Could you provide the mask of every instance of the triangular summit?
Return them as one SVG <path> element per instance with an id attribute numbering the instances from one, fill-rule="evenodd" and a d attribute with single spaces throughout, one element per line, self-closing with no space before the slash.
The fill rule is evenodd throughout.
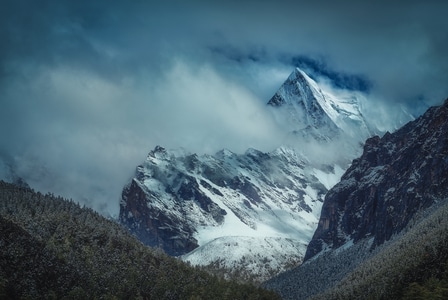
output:
<path id="1" fill-rule="evenodd" d="M 267 104 L 273 107 L 278 120 L 291 132 L 298 133 L 303 136 L 307 137 L 311 136 L 318 140 L 331 140 L 336 136 L 342 134 L 346 134 L 361 141 L 371 135 L 360 109 L 359 95 L 355 92 L 345 94 L 343 97 L 334 95 L 332 90 L 324 90 L 310 77 L 302 69 L 296 68 L 269 101 Z"/>

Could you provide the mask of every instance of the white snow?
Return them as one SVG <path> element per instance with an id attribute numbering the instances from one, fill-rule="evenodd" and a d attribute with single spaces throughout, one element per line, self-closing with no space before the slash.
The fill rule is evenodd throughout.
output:
<path id="1" fill-rule="evenodd" d="M 335 166 L 334 164 L 334 172 L 327 172 L 317 169 L 314 170 L 314 174 L 324 186 L 328 189 L 332 188 L 335 184 L 339 182 L 341 177 L 345 171 L 343 168 L 336 164 Z"/>
<path id="2" fill-rule="evenodd" d="M 290 131 L 300 131 L 307 128 L 315 128 L 319 126 L 318 130 L 320 135 L 331 140 L 337 129 L 341 132 L 353 139 L 361 142 L 378 130 L 370 127 L 364 118 L 361 110 L 363 106 L 361 102 L 366 101 L 365 96 L 359 92 L 334 89 L 324 82 L 317 83 L 304 72 L 297 68 L 289 77 L 287 81 L 281 86 L 277 92 L 278 96 L 283 99 L 286 109 L 280 109 L 278 119 L 280 123 L 286 125 Z"/>
<path id="3" fill-rule="evenodd" d="M 182 257 L 182 260 L 189 262 L 194 265 L 200 265 L 204 266 L 212 264 L 217 265 L 228 270 L 239 270 L 239 272 L 244 272 L 254 279 L 259 282 L 266 280 L 281 271 L 285 270 L 285 266 L 292 267 L 301 263 L 306 250 L 306 245 L 298 241 L 286 238 L 266 237 L 228 236 L 218 238 Z"/>

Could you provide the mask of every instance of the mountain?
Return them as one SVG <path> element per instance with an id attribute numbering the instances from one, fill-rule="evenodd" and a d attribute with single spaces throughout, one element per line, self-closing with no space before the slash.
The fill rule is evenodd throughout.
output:
<path id="1" fill-rule="evenodd" d="M 355 159 L 340 181 L 326 194 L 318 226 L 308 246 L 304 262 L 301 266 L 268 281 L 265 286 L 277 291 L 286 299 L 304 299 L 313 295 L 322 294 L 316 299 L 335 299 L 396 298 L 403 297 L 412 287 L 411 283 L 424 284 L 428 280 L 445 280 L 442 274 L 447 274 L 448 250 L 448 224 L 446 216 L 448 211 L 448 99 L 443 105 L 430 108 L 425 114 L 392 133 L 387 133 L 382 137 L 372 137 L 365 143 L 363 153 L 360 158 Z"/>
<path id="2" fill-rule="evenodd" d="M 292 146 L 281 146 L 268 154 L 251 148 L 241 155 L 225 149 L 213 155 L 200 155 L 182 150 L 169 150 L 159 146 L 149 153 L 144 163 L 138 166 L 134 177 L 123 189 L 119 220 L 145 244 L 161 248 L 167 253 L 196 265 L 213 266 L 226 276 L 232 276 L 244 280 L 263 281 L 275 274 L 302 262 L 306 247 L 316 228 L 324 195 L 337 182 L 350 161 L 362 150 L 360 144 L 370 132 L 363 117 L 356 94 L 339 98 L 322 89 L 300 69 L 295 69 L 265 108 L 282 120 L 286 120 L 285 132 L 291 133 Z"/>
<path id="3" fill-rule="evenodd" d="M 301 136 L 321 140 L 330 141 L 341 135 L 350 137 L 350 138 L 360 142 L 372 135 L 375 130 L 366 121 L 361 110 L 362 102 L 360 93 L 353 92 L 342 95 L 335 96 L 331 91 L 324 89 L 324 85 L 320 86 L 304 72 L 297 67 L 268 102 L 268 105 L 278 108 L 277 113 L 277 118 L 288 130 Z"/>
<path id="4" fill-rule="evenodd" d="M 367 237 L 373 238 L 373 246 L 379 245 L 404 228 L 415 214 L 431 206 L 438 200 L 448 197 L 448 100 L 442 106 L 429 109 L 423 116 L 401 128 L 393 134 L 387 133 L 381 138 L 377 136 L 367 140 L 361 157 L 353 161 L 351 166 L 342 177 L 340 182 L 327 194 L 321 213 L 319 224 L 307 251 L 306 259 L 313 257 L 325 249 L 332 249 L 337 248 L 349 242 L 355 243 Z"/>
<path id="5" fill-rule="evenodd" d="M 276 294 L 256 287 L 223 280 L 188 265 L 161 252 L 145 246 L 120 225 L 113 221 L 106 219 L 90 209 L 82 208 L 76 203 L 49 194 L 44 195 L 22 187 L 0 181 L 0 299 L 7 299 L 280 299 Z"/>
<path id="6" fill-rule="evenodd" d="M 137 167 L 136 176 L 123 190 L 123 200 L 120 206 L 120 222 L 130 229 L 146 244 L 162 248 L 166 253 L 176 256 L 183 255 L 184 260 L 202 264 L 208 261 L 203 259 L 202 250 L 214 256 L 207 260 L 212 264 L 226 256 L 226 262 L 236 266 L 245 255 L 249 259 L 251 249 L 266 249 L 265 253 L 258 253 L 268 261 L 252 272 L 256 274 L 269 273 L 273 270 L 259 270 L 266 267 L 278 271 L 282 269 L 274 266 L 294 265 L 301 262 L 304 255 L 306 246 L 316 227 L 323 198 L 329 187 L 333 185 L 343 171 L 338 167 L 327 166 L 322 170 L 307 166 L 307 161 L 288 148 L 280 148 L 270 153 L 264 153 L 250 148 L 241 156 L 224 149 L 214 155 L 189 154 L 183 151 L 170 151 L 157 146 L 148 156 L 145 162 Z M 273 259 L 270 254 L 282 247 L 289 250 L 291 257 L 284 256 Z M 246 242 L 252 246 L 237 251 Z M 227 242 L 230 237 L 234 237 L 232 241 Z M 214 247 L 214 251 L 205 250 Z"/>

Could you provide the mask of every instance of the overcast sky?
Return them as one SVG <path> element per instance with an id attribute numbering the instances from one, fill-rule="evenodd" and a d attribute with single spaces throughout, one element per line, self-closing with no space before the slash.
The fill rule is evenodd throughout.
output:
<path id="1" fill-rule="evenodd" d="M 293 69 L 294 65 L 305 67 L 316 76 L 328 76 L 340 87 L 362 90 L 367 93 L 372 118 L 380 118 L 393 127 L 402 108 L 417 116 L 429 106 L 439 104 L 448 97 L 448 1 L 301 1 L 213 1 L 136 1 L 39 1 L 3 0 L 0 12 L 0 153 L 7 153 L 16 166 L 19 173 L 36 189 L 57 193 L 85 203 L 106 214 L 117 214 L 121 189 L 132 175 L 136 165 L 144 160 L 148 151 L 159 145 L 170 148 L 183 147 L 191 151 L 211 153 L 225 147 L 240 153 L 250 146 L 267 152 L 278 145 L 278 128 L 266 111 L 265 104 Z"/>

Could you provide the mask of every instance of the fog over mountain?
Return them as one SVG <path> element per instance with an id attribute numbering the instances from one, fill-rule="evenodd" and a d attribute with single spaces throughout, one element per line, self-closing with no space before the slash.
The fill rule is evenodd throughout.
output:
<path id="1" fill-rule="evenodd" d="M 445 16 L 448 4 L 440 1 L 397 1 L 393 3 L 378 1 L 355 3 L 346 0 L 334 5 L 316 0 L 312 4 L 299 1 L 243 1 L 228 1 L 218 4 L 207 1 L 168 1 L 158 5 L 147 1 L 47 1 L 5 0 L 0 11 L 0 153 L 7 158 L 0 171 L 4 175 L 12 164 L 16 175 L 25 179 L 32 187 L 45 192 L 50 191 L 75 199 L 107 215 L 117 215 L 122 185 L 132 176 L 134 168 L 149 151 L 159 144 L 167 148 L 182 147 L 197 153 L 213 153 L 225 147 L 240 154 L 250 147 L 269 152 L 283 142 L 283 130 L 266 108 L 266 103 L 297 65 L 321 83 L 338 93 L 355 89 L 365 94 L 366 118 L 384 126 L 384 130 L 393 130 L 414 116 L 420 115 L 431 105 L 439 104 L 448 94 L 448 60 L 446 56 L 448 22 Z"/>

